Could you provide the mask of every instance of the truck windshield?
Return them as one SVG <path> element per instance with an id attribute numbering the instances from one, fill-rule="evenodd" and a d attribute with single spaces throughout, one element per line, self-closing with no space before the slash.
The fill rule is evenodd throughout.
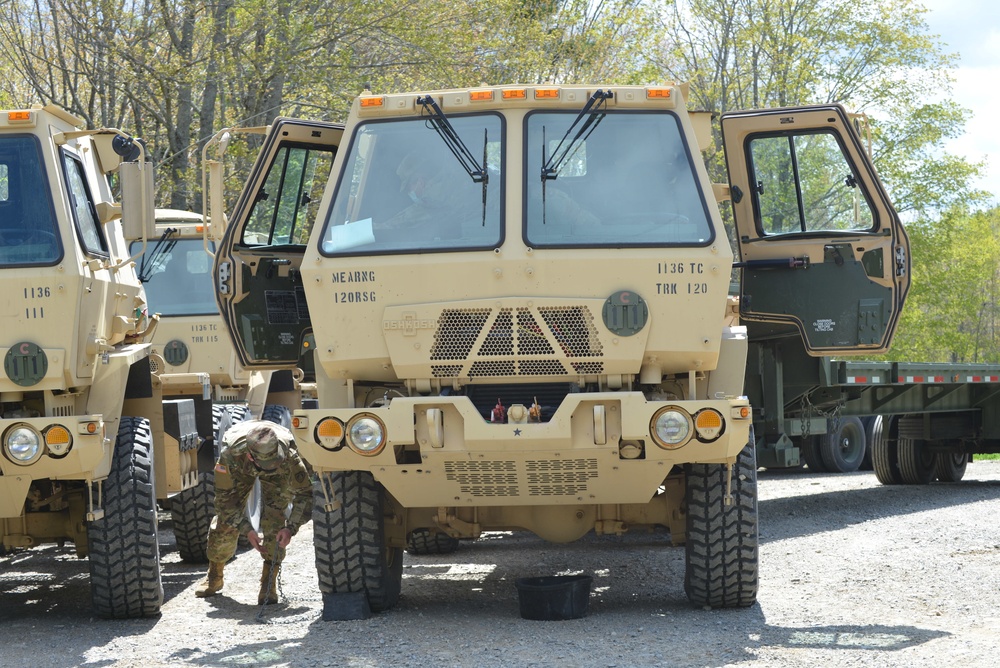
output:
<path id="1" fill-rule="evenodd" d="M 157 255 L 154 266 L 148 269 L 149 278 L 144 283 L 148 304 L 149 313 L 159 313 L 164 316 L 205 315 L 218 313 L 211 274 L 212 259 L 205 251 L 202 239 L 178 239 L 167 252 Z M 142 242 L 132 242 L 129 252 L 133 254 L 141 250 Z"/>
<path id="2" fill-rule="evenodd" d="M 498 114 L 475 114 L 447 117 L 461 141 L 481 162 L 486 175 L 483 183 L 474 180 L 430 121 L 424 117 L 369 122 L 359 126 L 353 137 L 322 238 L 321 252 L 326 255 L 403 253 L 495 248 L 502 242 L 501 211 L 503 179 L 503 122 Z"/>
<path id="3" fill-rule="evenodd" d="M 558 172 L 546 179 L 538 178 L 543 167 L 578 114 L 571 112 L 534 112 L 527 117 L 525 145 L 527 167 L 524 172 L 525 242 L 531 247 L 708 245 L 714 238 L 705 199 L 695 172 L 694 164 L 676 116 L 667 112 L 654 113 L 601 110 L 607 116 L 587 136 L 573 144 L 572 152 L 559 162 Z"/>
<path id="4" fill-rule="evenodd" d="M 50 192 L 47 187 L 49 181 L 45 174 L 37 140 L 29 136 L 9 136 L 0 138 L 0 267 L 55 264 L 62 256 Z"/>

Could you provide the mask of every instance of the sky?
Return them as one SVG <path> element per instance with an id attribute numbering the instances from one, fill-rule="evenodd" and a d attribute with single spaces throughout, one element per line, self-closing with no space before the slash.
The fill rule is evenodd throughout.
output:
<path id="1" fill-rule="evenodd" d="M 964 156 L 973 161 L 983 159 L 987 161 L 986 176 L 976 185 L 994 194 L 994 202 L 1000 202 L 1000 84 L 1000 4 L 995 0 L 917 0 L 930 11 L 924 17 L 931 34 L 938 34 L 946 52 L 958 53 L 960 58 L 955 72 L 951 98 L 959 105 L 972 111 L 973 116 L 966 124 L 966 134 L 949 142 L 946 147 L 949 152 Z"/>

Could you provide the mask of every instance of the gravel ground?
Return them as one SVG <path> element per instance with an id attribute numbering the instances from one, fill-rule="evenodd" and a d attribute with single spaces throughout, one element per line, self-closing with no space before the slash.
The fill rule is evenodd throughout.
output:
<path id="1" fill-rule="evenodd" d="M 192 593 L 204 570 L 180 562 L 166 515 L 160 527 L 165 601 L 159 618 L 111 622 L 91 617 L 87 565 L 67 548 L 52 547 L 0 558 L 0 623 L 5 632 L 0 666 L 90 666 L 113 668 L 173 666 L 356 667 L 383 666 L 786 666 L 995 666 L 1000 648 L 1000 461 L 973 462 L 963 483 L 883 487 L 872 473 L 815 475 L 806 470 L 760 473 L 761 581 L 758 604 L 748 609 L 709 611 L 691 607 L 683 593 L 683 547 L 671 547 L 665 533 L 589 538 L 566 546 L 551 545 L 529 535 L 489 534 L 448 556 L 406 557 L 401 604 L 366 621 L 323 622 L 308 524 L 292 542 L 282 579 L 282 604 L 268 608 L 259 622 L 256 598 L 261 561 L 255 552 L 242 552 L 227 568 L 224 594 L 200 600 Z M 547 622 L 521 620 L 514 581 L 520 577 L 581 572 L 594 576 L 588 616 L 575 621 Z"/>

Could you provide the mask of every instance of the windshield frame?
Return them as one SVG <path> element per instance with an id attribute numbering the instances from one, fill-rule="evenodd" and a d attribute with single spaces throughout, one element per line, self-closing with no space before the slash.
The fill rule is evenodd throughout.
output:
<path id="1" fill-rule="evenodd" d="M 560 178 L 553 178 L 543 185 L 540 175 L 540 154 L 534 155 L 539 147 L 531 123 L 547 116 L 563 116 L 567 124 L 560 124 L 544 139 L 547 146 L 556 143 L 563 135 L 564 129 L 579 112 L 569 109 L 535 109 L 526 114 L 523 121 L 522 152 L 522 238 L 525 245 L 531 248 L 571 249 L 588 248 L 707 247 L 716 242 L 716 227 L 696 161 L 680 118 L 674 111 L 666 109 L 602 109 L 598 112 L 603 116 L 599 125 L 584 138 L 584 142 L 612 128 L 624 118 L 659 117 L 676 129 L 675 159 L 688 165 L 690 169 L 678 171 L 678 176 L 690 175 L 690 182 L 685 185 L 685 192 L 697 193 L 697 198 L 689 200 L 688 213 L 698 214 L 693 223 L 703 236 L 672 241 L 661 237 L 650 241 L 629 241 L 607 234 L 602 238 L 589 241 L 575 231 L 561 235 L 561 239 L 546 240 L 539 234 L 532 235 L 532 229 L 541 228 L 542 223 L 534 219 L 532 199 L 544 187 L 546 205 L 544 211 L 547 226 L 550 213 L 549 198 L 554 189 L 559 191 Z M 581 146 L 574 145 L 569 159 L 562 163 L 565 168 Z M 666 214 L 683 220 L 684 224 L 691 225 L 691 219 L 680 215 Z M 591 196 L 599 194 L 602 189 L 592 188 L 587 191 Z M 615 167 L 605 167 L 609 175 L 617 171 Z M 591 212 L 592 208 L 578 207 L 585 212 Z M 594 215 L 593 230 L 599 224 Z M 610 192 L 613 186 L 609 185 L 606 192 Z"/>
<path id="2" fill-rule="evenodd" d="M 428 116 L 407 116 L 371 119 L 359 122 L 354 128 L 340 164 L 326 217 L 320 234 L 316 236 L 319 253 L 324 257 L 430 254 L 476 251 L 493 251 L 503 245 L 505 237 L 507 138 L 506 116 L 495 109 L 473 112 L 447 115 L 448 120 L 461 132 L 466 121 L 479 118 L 494 121 L 499 130 L 498 137 L 488 136 L 489 145 L 496 145 L 498 150 L 498 164 L 489 163 L 490 171 L 485 184 L 488 194 L 486 227 L 493 233 L 488 240 L 450 245 L 446 243 L 414 244 L 407 246 L 384 244 L 377 239 L 357 246 L 335 249 L 330 242 L 331 228 L 343 227 L 343 223 L 331 224 L 337 215 L 345 215 L 352 185 L 347 181 L 352 178 L 362 137 L 378 136 L 377 129 L 381 125 L 418 124 L 432 134 L 408 147 L 388 144 L 386 150 L 396 157 L 393 168 L 391 196 L 399 202 L 398 213 L 410 207 L 402 198 L 406 196 L 405 183 L 400 184 L 402 163 L 420 144 L 434 146 L 434 151 L 446 156 L 440 164 L 454 168 L 455 178 L 467 180 L 470 189 L 477 189 L 477 199 L 475 204 L 476 220 L 468 219 L 466 225 L 482 225 L 480 214 L 483 204 L 478 192 L 484 185 L 474 181 L 448 146 L 435 130 Z M 466 132 L 461 137 L 473 154 L 480 156 L 483 149 L 483 137 Z M 350 224 L 367 223 L 373 219 L 360 217 Z M 380 173 L 384 174 L 386 160 L 378 160 Z M 378 191 L 373 191 L 365 201 L 370 203 Z M 364 128 L 375 128 L 375 133 L 365 134 Z M 375 229 L 370 229 L 367 234 L 374 234 Z M 384 230 L 390 234 L 395 230 Z M 404 228 L 408 232 L 414 228 Z"/>

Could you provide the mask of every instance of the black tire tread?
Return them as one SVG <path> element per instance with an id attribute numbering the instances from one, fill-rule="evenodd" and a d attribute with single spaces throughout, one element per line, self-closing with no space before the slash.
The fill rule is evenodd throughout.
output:
<path id="1" fill-rule="evenodd" d="M 370 473 L 357 471 L 330 473 L 335 491 L 341 503 L 340 507 L 329 512 L 324 509 L 325 498 L 319 485 L 322 481 L 316 485 L 313 515 L 315 556 L 320 590 L 326 594 L 365 591 L 371 608 L 375 612 L 395 607 L 400 595 L 402 575 L 402 549 L 385 546 L 383 489 Z"/>
<path id="2" fill-rule="evenodd" d="M 966 472 L 969 459 L 969 455 L 964 452 L 950 452 L 946 453 L 939 453 L 937 459 L 935 469 L 935 478 L 940 481 L 954 483 L 962 480 Z"/>
<path id="3" fill-rule="evenodd" d="M 893 485 L 902 484 L 903 480 L 899 467 L 899 460 L 898 445 L 896 435 L 896 416 L 882 416 L 882 419 L 874 424 L 872 429 L 873 437 L 869 444 L 872 455 L 872 466 L 878 480 L 882 485 Z"/>
<path id="4" fill-rule="evenodd" d="M 727 466 L 718 464 L 689 464 L 685 466 L 687 482 L 685 495 L 687 516 L 685 591 L 690 601 L 698 606 L 716 608 L 748 607 L 756 602 L 759 576 L 758 555 L 758 519 L 756 459 L 752 436 L 750 442 L 741 452 L 734 468 L 731 488 L 733 503 L 726 506 Z"/>
<path id="5" fill-rule="evenodd" d="M 407 553 L 415 555 L 434 555 L 454 553 L 459 547 L 459 540 L 445 533 L 429 529 L 422 528 L 413 530 L 407 538 Z"/>
<path id="6" fill-rule="evenodd" d="M 213 473 L 199 473 L 198 484 L 177 494 L 171 498 L 171 517 L 178 550 L 182 561 L 189 563 L 206 563 L 208 559 L 207 552 L 208 532 L 214 513 L 215 492 Z"/>
<path id="7" fill-rule="evenodd" d="M 921 440 L 901 436 L 898 440 L 898 450 L 899 466 L 902 482 L 906 484 L 929 484 L 933 479 L 936 471 L 937 455 L 925 453 L 925 443 Z"/>
<path id="8" fill-rule="evenodd" d="M 110 473 L 103 486 L 104 498 L 104 517 L 90 522 L 87 529 L 93 610 L 101 617 L 118 619 L 148 617 L 158 614 L 163 601 L 163 591 L 160 571 L 157 525 L 154 466 L 149 422 L 145 418 L 123 417 L 120 421 Z"/>

